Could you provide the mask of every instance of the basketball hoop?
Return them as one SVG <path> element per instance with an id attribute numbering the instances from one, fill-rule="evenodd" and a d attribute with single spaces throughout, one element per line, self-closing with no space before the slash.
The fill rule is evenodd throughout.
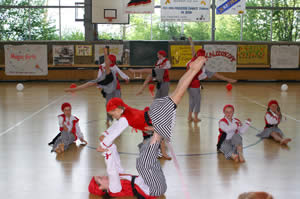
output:
<path id="1" fill-rule="evenodd" d="M 104 9 L 104 19 L 108 21 L 110 23 L 115 19 L 117 19 L 117 9 Z"/>

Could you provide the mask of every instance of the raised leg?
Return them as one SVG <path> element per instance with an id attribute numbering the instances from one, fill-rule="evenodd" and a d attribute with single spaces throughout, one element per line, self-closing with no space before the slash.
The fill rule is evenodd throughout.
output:
<path id="1" fill-rule="evenodd" d="M 141 95 L 142 94 L 144 90 L 152 79 L 152 75 L 150 73 L 146 78 L 142 86 L 138 91 L 136 95 Z"/>
<path id="2" fill-rule="evenodd" d="M 178 83 L 177 87 L 170 97 L 177 106 L 179 104 L 185 92 L 186 91 L 195 75 L 200 71 L 204 64 L 206 60 L 206 58 L 204 57 L 198 57 L 195 61 L 190 64 L 190 68 L 180 79 Z"/>

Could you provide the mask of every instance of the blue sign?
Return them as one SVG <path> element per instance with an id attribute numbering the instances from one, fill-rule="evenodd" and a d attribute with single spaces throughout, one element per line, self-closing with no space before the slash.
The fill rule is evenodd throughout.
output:
<path id="1" fill-rule="evenodd" d="M 218 7 L 217 6 L 216 13 L 218 14 L 222 14 L 238 3 L 242 0 L 227 0 L 227 1 L 223 3 L 223 4 Z"/>

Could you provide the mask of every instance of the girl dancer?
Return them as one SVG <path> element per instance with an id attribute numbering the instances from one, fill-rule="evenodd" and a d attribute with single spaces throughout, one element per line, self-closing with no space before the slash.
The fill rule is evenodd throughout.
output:
<path id="1" fill-rule="evenodd" d="M 230 83 L 234 83 L 237 81 L 236 80 L 228 78 L 224 76 L 217 73 L 211 72 L 204 66 L 200 72 L 196 74 L 191 83 L 188 90 L 189 96 L 189 108 L 188 121 L 200 122 L 202 120 L 198 118 L 199 111 L 200 112 L 201 101 L 201 97 L 200 86 L 201 88 L 200 80 L 201 80 L 214 77 L 218 79 L 226 81 Z M 199 49 L 196 53 L 193 41 L 191 37 L 189 37 L 190 47 L 191 45 L 192 54 L 193 58 L 187 63 L 187 71 L 189 68 L 189 64 L 193 61 L 199 56 L 205 56 L 205 50 L 201 49 Z M 192 116 L 194 112 L 194 119 Z"/>
<path id="2" fill-rule="evenodd" d="M 287 145 L 291 140 L 290 138 L 283 138 L 285 137 L 282 131 L 278 127 L 282 119 L 282 116 L 278 102 L 275 100 L 271 100 L 268 104 L 267 113 L 266 111 L 265 118 L 265 122 L 266 124 L 264 130 L 256 136 L 263 138 L 272 138 L 276 141 L 283 145 Z"/>
<path id="3" fill-rule="evenodd" d="M 137 72 L 149 74 L 145 80 L 143 85 L 136 94 L 138 95 L 142 94 L 143 90 L 147 87 L 148 83 L 154 79 L 156 79 L 157 83 L 156 89 L 155 99 L 160 98 L 167 96 L 168 96 L 169 90 L 169 84 L 170 80 L 169 75 L 169 70 L 171 67 L 170 61 L 165 57 L 167 57 L 167 53 L 165 51 L 161 50 L 157 53 L 158 60 L 155 65 L 155 69 L 129 69 L 129 72 L 134 73 L 139 73 Z"/>
<path id="4" fill-rule="evenodd" d="M 124 170 L 121 165 L 120 158 L 114 143 L 107 151 L 103 152 L 103 156 L 105 157 L 106 168 L 108 176 L 94 176 L 91 180 L 89 187 L 89 192 L 95 195 L 113 197 L 122 197 L 135 196 L 139 199 L 153 199 L 158 198 L 154 196 L 150 196 L 150 188 L 146 184 L 141 176 L 136 176 L 128 174 L 124 174 Z M 147 165 L 150 169 L 154 165 Z M 147 162 L 148 164 L 152 162 Z"/>
<path id="5" fill-rule="evenodd" d="M 204 57 L 199 57 L 190 65 L 192 67 L 181 78 L 175 90 L 170 97 L 168 96 L 163 98 L 155 99 L 149 109 L 147 114 L 144 112 L 140 112 L 138 116 L 133 112 L 134 110 L 124 103 L 121 99 L 115 98 L 110 101 L 107 105 L 107 110 L 112 117 L 117 120 L 111 127 L 104 132 L 105 137 L 101 138 L 100 146 L 96 150 L 100 152 L 108 152 L 113 145 L 113 142 L 128 125 L 145 130 L 151 130 L 155 132 L 152 137 L 145 140 L 140 149 L 140 155 L 137 159 L 136 167 L 139 174 L 149 189 L 149 196 L 159 196 L 165 193 L 167 187 L 164 175 L 159 162 L 157 159 L 160 142 L 162 138 L 168 141 L 171 139 L 172 133 L 172 129 L 175 123 L 176 109 L 184 94 L 193 78 L 200 70 L 206 60 Z M 152 126 L 147 122 L 148 119 L 151 120 Z M 142 117 L 143 119 L 134 120 L 136 119 Z M 121 187 L 127 189 L 129 188 Z"/>
<path id="6" fill-rule="evenodd" d="M 114 97 L 118 97 L 121 98 L 121 88 L 120 83 L 118 77 L 119 76 L 127 82 L 129 82 L 129 78 L 125 73 L 120 70 L 116 64 L 116 56 L 114 55 L 108 55 L 108 57 L 110 64 L 110 69 L 115 76 L 116 81 L 117 85 L 116 84 L 116 89 L 114 90 L 110 93 L 105 92 L 102 88 L 101 90 L 101 86 L 98 86 L 99 90 L 100 89 L 103 96 L 106 100 L 106 105 L 108 101 Z M 97 79 L 100 79 L 103 74 L 105 71 L 106 63 L 100 65 L 98 72 Z M 109 122 L 113 120 L 110 115 L 107 114 L 107 122 L 106 122 L 109 126 Z"/>
<path id="7" fill-rule="evenodd" d="M 136 95 L 141 95 L 143 91 L 147 86 L 150 81 L 155 78 L 157 80 L 157 84 L 156 89 L 157 87 L 156 93 L 154 99 L 156 99 L 168 96 L 170 83 L 169 72 L 169 70 L 171 67 L 170 61 L 165 57 L 167 57 L 167 53 L 165 51 L 161 50 L 157 53 L 158 60 L 156 64 L 154 69 L 130 69 L 129 71 L 132 73 L 141 72 L 148 73 L 148 75 L 143 85 Z M 173 159 L 167 154 L 165 140 L 161 140 L 160 150 L 161 152 L 159 156 L 161 157 L 161 156 L 168 160 L 169 160 Z M 143 136 L 144 138 L 150 136 L 143 132 Z"/>
<path id="8" fill-rule="evenodd" d="M 116 89 L 110 99 L 107 100 L 108 102 L 111 98 L 115 97 L 117 97 L 121 98 L 121 88 L 120 83 L 118 78 L 119 76 L 128 83 L 130 79 L 124 72 L 122 72 L 116 64 L 116 56 L 111 54 L 107 56 L 110 62 L 110 70 L 114 72 L 112 73 L 115 73 L 117 77 L 116 79 L 117 81 L 117 85 Z M 97 78 L 100 78 L 103 72 L 106 65 L 105 63 L 99 66 L 98 74 Z"/>
<path id="9" fill-rule="evenodd" d="M 63 103 L 61 107 L 63 114 L 62 114 L 58 116 L 59 122 L 60 131 L 61 133 L 53 141 L 53 147 L 52 152 L 54 151 L 58 153 L 58 154 L 63 152 L 68 149 L 69 145 L 71 144 L 79 138 L 81 142 L 83 142 L 86 146 L 87 142 L 84 139 L 84 137 L 80 129 L 79 124 L 79 119 L 71 114 L 71 104 L 69 103 Z"/>
<path id="10" fill-rule="evenodd" d="M 113 64 L 111 60 L 115 61 L 114 60 L 113 55 L 112 57 L 111 55 L 109 60 L 108 52 L 108 48 L 104 48 L 104 54 L 105 64 L 104 64 L 99 67 L 97 79 L 88 82 L 75 88 L 68 88 L 64 90 L 67 92 L 73 92 L 88 88 L 92 86 L 96 86 L 100 89 L 102 93 L 104 98 L 106 98 L 106 104 L 110 99 L 114 97 L 118 94 L 116 91 L 117 86 L 118 82 L 117 81 L 116 72 L 119 72 L 115 66 L 111 67 L 109 66 Z M 107 125 L 109 125 L 109 122 L 113 120 L 112 119 L 111 117 L 107 116 Z"/>
<path id="11" fill-rule="evenodd" d="M 223 107 L 223 112 L 225 115 L 225 117 L 219 121 L 219 134 L 217 146 L 217 150 L 223 153 L 227 159 L 231 158 L 232 159 L 236 162 L 245 162 L 245 160 L 243 156 L 243 146 L 242 139 L 241 135 L 245 133 L 249 127 L 251 122 L 251 119 L 247 119 L 243 125 L 240 120 L 236 118 L 233 118 L 234 112 L 234 107 L 231 105 L 227 105 Z"/>

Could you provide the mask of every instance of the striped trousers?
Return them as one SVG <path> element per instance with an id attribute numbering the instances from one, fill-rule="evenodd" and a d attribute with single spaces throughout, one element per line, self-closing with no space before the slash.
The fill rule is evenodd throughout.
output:
<path id="1" fill-rule="evenodd" d="M 160 144 L 159 142 L 153 143 L 155 144 L 150 144 L 151 138 L 147 138 L 141 146 L 140 149 L 140 154 L 136 162 L 136 167 L 139 174 L 143 179 L 146 184 L 149 188 L 150 194 L 152 196 L 160 196 L 164 194 L 166 192 L 167 188 L 166 180 L 160 164 L 160 163 L 157 158 Z"/>
<path id="2" fill-rule="evenodd" d="M 154 100 L 150 107 L 149 114 L 150 117 L 155 131 L 167 141 L 169 142 L 172 136 L 174 125 L 175 127 L 176 114 L 176 110 L 177 106 L 168 95 L 167 97 L 159 98 Z"/>

